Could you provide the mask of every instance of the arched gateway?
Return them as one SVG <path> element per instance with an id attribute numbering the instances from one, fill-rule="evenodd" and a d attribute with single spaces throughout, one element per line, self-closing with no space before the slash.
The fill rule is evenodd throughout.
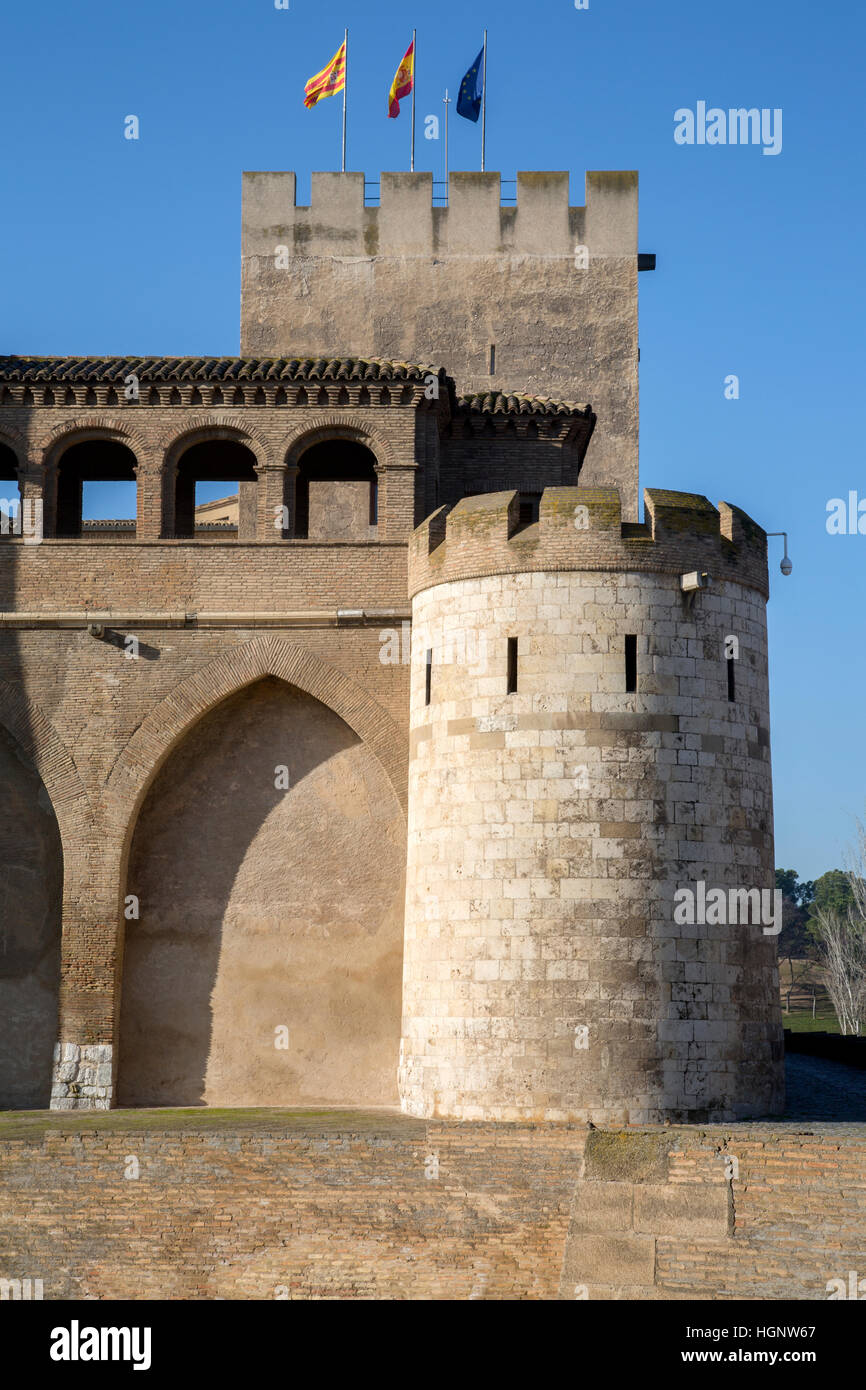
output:
<path id="1" fill-rule="evenodd" d="M 126 889 L 137 900 L 138 916 L 127 922 L 121 1009 L 118 1103 L 122 1105 L 289 1105 L 299 1103 L 388 1103 L 396 1098 L 394 1059 L 399 1042 L 403 904 L 404 832 L 400 806 L 378 759 L 338 715 L 310 695 L 270 675 L 222 701 L 176 746 L 151 786 L 135 828 Z"/>

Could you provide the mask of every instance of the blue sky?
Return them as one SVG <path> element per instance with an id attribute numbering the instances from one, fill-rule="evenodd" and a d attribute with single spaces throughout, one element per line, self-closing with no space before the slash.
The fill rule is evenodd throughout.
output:
<path id="1" fill-rule="evenodd" d="M 270 0 L 152 0 L 145 6 L 43 2 L 9 8 L 4 18 L 4 81 L 2 90 L 0 353 L 225 354 L 238 347 L 241 170 L 295 168 L 304 201 L 312 169 L 339 168 L 340 100 L 303 109 L 303 83 L 330 59 L 350 25 L 349 167 L 368 173 L 408 167 L 408 119 L 387 120 L 387 89 L 415 26 L 418 30 L 418 166 L 442 174 L 443 144 L 422 139 L 422 116 L 441 113 L 445 86 L 453 95 L 489 27 L 488 167 L 512 179 L 518 169 L 571 169 L 573 202 L 581 203 L 586 169 L 638 168 L 641 176 L 641 248 L 658 254 L 658 270 L 641 276 L 641 477 L 643 484 L 696 491 L 741 505 L 769 530 L 789 531 L 794 575 L 780 576 L 781 542 L 772 542 L 770 626 L 777 863 L 811 878 L 838 864 L 866 805 L 866 749 L 862 735 L 866 661 L 862 588 L 866 535 L 827 535 L 827 501 L 866 489 L 859 414 L 864 366 L 862 63 L 866 25 L 861 6 L 791 0 L 735 0 L 715 5 L 646 0 L 590 0 L 586 11 L 565 0 L 398 4 L 395 0 L 294 0 L 282 11 Z M 783 145 L 777 157 L 752 146 L 679 146 L 674 141 L 674 111 L 697 103 L 783 109 Z M 478 168 L 479 128 L 453 116 L 450 167 Z M 123 139 L 124 117 L 139 116 L 140 140 Z M 724 380 L 739 376 L 740 399 L 725 400 Z"/>

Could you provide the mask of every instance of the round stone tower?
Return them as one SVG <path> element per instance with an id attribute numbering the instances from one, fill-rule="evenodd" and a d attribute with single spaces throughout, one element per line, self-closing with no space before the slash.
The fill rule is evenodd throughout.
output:
<path id="1" fill-rule="evenodd" d="M 414 534 L 410 550 L 410 592 L 413 603 L 408 871 L 400 1085 L 403 1109 L 414 1115 L 479 1120 L 547 1120 L 628 1123 L 727 1121 L 779 1112 L 783 1101 L 782 1038 L 775 936 L 782 922 L 775 898 L 765 609 L 768 587 L 765 533 L 740 510 L 695 495 L 646 490 L 646 522 L 622 523 L 619 493 L 610 489 L 549 488 L 542 494 L 538 521 L 523 525 L 518 493 L 475 496 L 433 514 Z"/>

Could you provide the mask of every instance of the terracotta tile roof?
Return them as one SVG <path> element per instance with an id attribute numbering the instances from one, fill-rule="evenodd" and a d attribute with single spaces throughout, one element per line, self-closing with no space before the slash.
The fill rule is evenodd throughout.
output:
<path id="1" fill-rule="evenodd" d="M 420 380 L 431 373 L 442 381 L 446 376 L 444 369 L 429 366 L 355 357 L 339 358 L 146 357 L 30 357 L 0 356 L 0 382 L 44 381 L 119 382 L 132 373 L 147 381 L 332 381 Z"/>
<path id="2" fill-rule="evenodd" d="M 83 519 L 82 524 L 82 531 L 99 531 L 103 530 L 122 531 L 134 531 L 136 527 L 136 520 L 125 518 L 127 519 Z M 203 530 L 232 531 L 237 529 L 237 524 L 230 522 L 205 522 L 195 521 L 195 531 Z M 0 516 L 4 515 L 0 510 Z"/>
<path id="3" fill-rule="evenodd" d="M 334 358 L 161 357 L 86 357 L 0 356 L 0 382 L 121 382 L 131 373 L 146 381 L 282 382 L 319 381 L 419 381 L 431 374 L 447 387 L 458 413 L 592 416 L 591 406 L 516 393 L 493 392 L 457 395 L 445 369 L 427 365 L 356 357 Z"/>
<path id="4" fill-rule="evenodd" d="M 592 416 L 592 407 L 587 404 L 557 401 L 544 397 L 535 397 L 518 393 L 491 392 L 487 393 L 466 394 L 457 396 L 458 409 L 462 412 L 479 412 L 485 414 L 534 414 L 571 416 L 575 415 Z"/>

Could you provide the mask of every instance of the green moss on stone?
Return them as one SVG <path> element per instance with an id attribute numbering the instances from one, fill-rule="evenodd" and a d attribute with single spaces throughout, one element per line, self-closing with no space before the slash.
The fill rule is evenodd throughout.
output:
<path id="1" fill-rule="evenodd" d="M 585 1175 L 588 1180 L 646 1182 L 661 1182 L 667 1180 L 668 1155 L 675 1142 L 670 1132 L 637 1132 L 592 1130 L 587 1139 L 585 1154 Z"/>

